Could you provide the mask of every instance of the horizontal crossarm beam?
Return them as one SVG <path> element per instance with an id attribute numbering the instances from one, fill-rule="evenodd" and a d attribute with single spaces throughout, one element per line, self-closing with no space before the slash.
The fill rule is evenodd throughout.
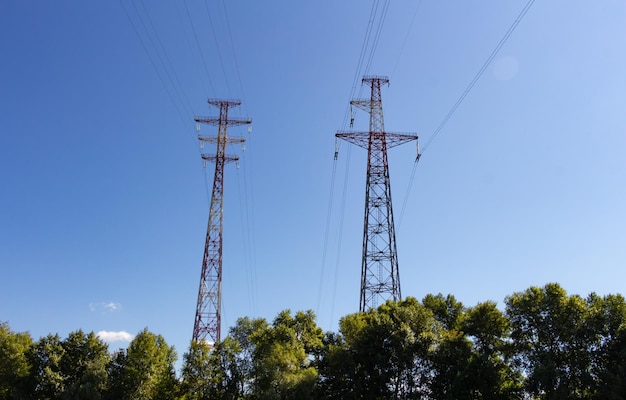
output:
<path id="1" fill-rule="evenodd" d="M 370 135 L 379 136 L 384 136 L 386 147 L 391 148 L 418 139 L 417 135 L 410 133 L 392 133 L 362 132 L 338 131 L 335 136 L 338 138 L 345 140 L 360 147 L 367 149 L 369 144 Z"/>
<path id="2" fill-rule="evenodd" d="M 221 159 L 222 157 L 225 163 L 237 161 L 240 159 L 237 155 L 225 155 L 220 157 Z M 215 161 L 218 157 L 219 156 L 206 154 L 201 154 L 202 159 L 204 160 L 211 161 Z"/>
<path id="3" fill-rule="evenodd" d="M 218 137 L 212 136 L 204 136 L 198 135 L 198 139 L 203 142 L 210 143 L 217 143 L 218 141 Z M 241 143 L 245 142 L 245 138 L 243 137 L 226 137 L 224 140 L 228 143 Z"/>
<path id="4" fill-rule="evenodd" d="M 251 124 L 252 120 L 249 118 L 229 118 L 225 121 L 221 121 L 219 117 L 200 117 L 196 116 L 198 117 L 194 117 L 194 121 L 198 123 L 202 123 L 212 125 L 220 125 L 220 123 L 227 125 L 235 126 L 240 125 Z"/>

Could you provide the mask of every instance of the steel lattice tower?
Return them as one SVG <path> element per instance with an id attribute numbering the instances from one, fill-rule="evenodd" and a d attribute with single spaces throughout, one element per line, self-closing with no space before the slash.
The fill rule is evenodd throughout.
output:
<path id="1" fill-rule="evenodd" d="M 198 134 L 198 138 L 201 142 L 216 143 L 216 151 L 215 155 L 202 154 L 203 160 L 215 161 L 215 169 L 202 267 L 192 341 L 206 341 L 210 343 L 216 343 L 220 341 L 221 323 L 222 251 L 223 233 L 223 203 L 224 181 L 224 167 L 226 163 L 239 160 L 237 155 L 226 155 L 226 145 L 232 143 L 242 143 L 246 140 L 242 137 L 233 138 L 227 137 L 227 126 L 250 124 L 252 119 L 229 118 L 228 113 L 230 108 L 242 104 L 237 100 L 227 100 L 209 99 L 207 104 L 220 108 L 219 117 L 194 117 L 198 129 L 200 123 L 219 126 L 217 136 L 206 137 Z"/>
<path id="2" fill-rule="evenodd" d="M 366 186 L 360 298 L 360 311 L 365 311 L 368 307 L 372 308 L 389 299 L 396 301 L 401 299 L 401 295 L 395 232 L 391 196 L 387 149 L 418 139 L 418 135 L 385 132 L 382 106 L 381 85 L 390 83 L 388 78 L 379 76 L 365 76 L 361 82 L 371 87 L 370 99 L 351 100 L 350 104 L 370 113 L 369 132 L 337 132 L 336 137 L 367 149 L 368 156 Z"/>

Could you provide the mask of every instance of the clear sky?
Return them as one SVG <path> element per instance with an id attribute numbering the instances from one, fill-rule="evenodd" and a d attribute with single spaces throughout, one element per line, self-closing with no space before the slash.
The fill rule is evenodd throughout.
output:
<path id="1" fill-rule="evenodd" d="M 228 165 L 225 176 L 224 230 L 223 333 L 241 316 L 274 318 L 280 310 L 315 310 L 321 327 L 335 331 L 339 317 L 358 310 L 366 151 L 341 142 L 333 180 L 334 133 L 346 127 L 346 110 L 358 74 L 388 75 L 392 84 L 382 90 L 386 130 L 417 133 L 424 146 L 528 1 L 391 0 L 373 56 L 358 68 L 372 1 L 105 1 L 0 1 L 0 318 L 17 331 L 29 331 L 35 337 L 58 332 L 62 337 L 77 329 L 135 334 L 145 327 L 163 336 L 182 355 L 191 340 L 213 174 L 212 165 L 203 170 L 192 116 L 214 114 L 206 98 L 241 98 L 244 106 L 234 114 L 253 118 L 253 131 L 231 129 L 230 134 L 248 137 L 245 151 L 235 145 L 230 152 L 241 154 L 240 166 Z M 532 286 L 558 281 L 569 293 L 626 293 L 626 111 L 626 2 L 622 0 L 537 0 L 447 124 L 425 150 L 408 191 L 416 150 L 410 143 L 389 152 L 402 294 L 420 299 L 428 293 L 452 293 L 468 307 L 486 299 L 502 303 L 505 296 Z M 368 115 L 356 110 L 355 129 L 367 130 Z M 215 127 L 202 126 L 201 134 L 216 134 Z M 127 344 L 109 339 L 112 349 Z"/>

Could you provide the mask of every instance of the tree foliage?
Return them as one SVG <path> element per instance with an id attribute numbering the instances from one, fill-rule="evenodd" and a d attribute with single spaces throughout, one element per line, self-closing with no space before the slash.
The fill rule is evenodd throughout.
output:
<path id="1" fill-rule="evenodd" d="M 162 336 L 154 334 L 146 328 L 131 341 L 127 350 L 118 352 L 115 358 L 115 369 L 112 374 L 117 378 L 111 385 L 110 397 L 125 400 L 165 400 L 174 398 L 177 392 L 177 382 L 174 369 L 174 363 L 177 357 L 174 348 L 168 345 Z"/>
<path id="2" fill-rule="evenodd" d="M 592 325 L 588 325 L 590 318 L 589 308 L 584 300 L 579 296 L 568 296 L 565 290 L 556 284 L 549 284 L 542 288 L 532 287 L 523 292 L 514 294 L 506 299 L 507 314 L 510 320 L 512 328 L 511 336 L 515 347 L 515 358 L 522 371 L 526 376 L 525 387 L 530 394 L 547 399 L 587 399 L 592 398 L 593 377 L 591 373 L 593 351 L 596 338 L 596 332 Z"/>
<path id="3" fill-rule="evenodd" d="M 6 399 L 19 398 L 22 393 L 22 385 L 29 372 L 30 366 L 26 354 L 32 343 L 32 337 L 27 333 L 16 333 L 12 331 L 7 323 L 0 323 L 0 399 Z"/>
<path id="4" fill-rule="evenodd" d="M 63 338 L 50 334 L 34 342 L 28 333 L 14 333 L 7 323 L 0 324 L 0 399 L 69 399 L 118 400 L 135 399 L 226 400 L 351 399 L 499 400 L 510 399 L 591 399 L 626 400 L 626 301 L 622 295 L 599 296 L 593 293 L 586 298 L 569 294 L 557 284 L 551 283 L 541 287 L 533 287 L 506 297 L 503 310 L 490 300 L 468 308 L 451 295 L 426 295 L 421 302 L 413 298 L 383 304 L 377 308 L 344 316 L 339 322 L 339 332 L 321 332 L 312 311 L 281 311 L 271 323 L 262 318 L 239 318 L 223 341 L 213 344 L 193 341 L 184 355 L 179 378 L 174 371 L 176 352 L 161 336 L 144 329 L 133 339 L 128 348 L 109 353 L 107 346 L 93 334 L 78 330 Z"/>

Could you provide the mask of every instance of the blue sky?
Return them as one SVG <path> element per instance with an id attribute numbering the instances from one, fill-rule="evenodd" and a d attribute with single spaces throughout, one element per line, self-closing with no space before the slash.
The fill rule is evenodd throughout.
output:
<path id="1" fill-rule="evenodd" d="M 206 103 L 207 98 L 241 98 L 244 106 L 234 114 L 253 118 L 253 133 L 232 128 L 230 134 L 247 136 L 246 149 L 231 149 L 242 157 L 239 167 L 227 165 L 225 180 L 223 318 L 224 333 L 241 316 L 273 318 L 281 309 L 315 309 L 321 327 L 334 330 L 340 317 L 358 310 L 366 152 L 341 142 L 333 181 L 334 133 L 346 127 L 346 111 L 356 77 L 372 1 L 156 2 L 133 0 L 89 2 L 65 1 L 50 2 L 7 1 L 0 3 L 0 320 L 35 337 L 57 332 L 63 336 L 75 330 L 119 332 L 115 348 L 146 326 L 176 347 L 180 357 L 191 339 L 213 173 L 210 165 L 203 172 L 192 116 L 216 114 Z M 626 144 L 626 1 L 553 0 L 535 3 L 447 124 L 425 150 L 409 189 L 416 149 L 411 144 L 392 149 L 389 154 L 402 294 L 421 298 L 428 293 L 451 293 L 468 306 L 487 300 L 502 302 L 505 296 L 532 286 L 557 281 L 571 293 L 624 293 L 626 254 L 626 163 L 622 154 Z M 382 91 L 386 130 L 417 133 L 425 144 L 521 11 L 527 1 L 395 1 L 391 2 L 367 73 L 390 76 L 391 85 Z M 355 129 L 367 129 L 368 115 L 357 111 Z M 215 134 L 215 128 L 203 125 L 201 134 Z"/>

